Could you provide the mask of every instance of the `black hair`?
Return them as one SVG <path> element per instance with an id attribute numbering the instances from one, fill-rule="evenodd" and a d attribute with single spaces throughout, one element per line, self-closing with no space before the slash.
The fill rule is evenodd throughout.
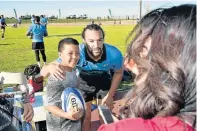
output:
<path id="1" fill-rule="evenodd" d="M 35 16 L 35 20 L 38 24 L 40 21 L 40 17 L 39 16 Z"/>
<path id="2" fill-rule="evenodd" d="M 103 30 L 99 25 L 95 24 L 90 24 L 88 25 L 83 29 L 82 34 L 82 38 L 85 39 L 85 31 L 88 30 L 92 30 L 99 31 L 100 30 L 101 31 L 103 35 L 103 40 L 105 36 L 105 34 Z"/>
<path id="3" fill-rule="evenodd" d="M 60 41 L 58 47 L 58 52 L 62 52 L 62 51 L 64 48 L 64 44 L 68 44 L 67 45 L 71 44 L 75 45 L 79 45 L 79 43 L 76 39 L 72 38 L 65 38 L 61 40 Z"/>

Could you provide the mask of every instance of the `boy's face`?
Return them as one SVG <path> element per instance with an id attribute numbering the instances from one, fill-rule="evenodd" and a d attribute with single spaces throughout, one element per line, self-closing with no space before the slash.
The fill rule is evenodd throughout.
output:
<path id="1" fill-rule="evenodd" d="M 84 43 L 86 43 L 87 48 L 88 52 L 92 55 L 92 57 L 96 59 L 100 57 L 102 55 L 103 47 L 104 40 L 102 32 L 100 30 L 96 31 L 98 30 L 89 30 L 89 29 L 85 31 L 85 36 Z"/>
<path id="2" fill-rule="evenodd" d="M 64 48 L 62 52 L 59 53 L 59 55 L 62 60 L 61 64 L 64 66 L 69 66 L 67 67 L 73 68 L 75 67 L 78 61 L 80 56 L 79 53 L 79 47 L 78 45 L 68 44 L 64 44 Z"/>

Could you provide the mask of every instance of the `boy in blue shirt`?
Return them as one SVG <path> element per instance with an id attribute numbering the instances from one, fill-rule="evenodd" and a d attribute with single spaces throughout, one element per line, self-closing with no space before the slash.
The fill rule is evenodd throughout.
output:
<path id="1" fill-rule="evenodd" d="M 32 50 L 34 50 L 37 62 L 37 63 L 39 66 L 39 67 L 41 66 L 40 63 L 39 51 L 41 54 L 45 65 L 46 61 L 46 59 L 45 50 L 43 37 L 48 36 L 48 34 L 45 27 L 44 26 L 40 24 L 40 18 L 41 17 L 37 16 L 35 18 L 35 24 L 32 24 L 29 28 L 26 34 L 28 36 L 30 36 L 32 32 L 33 36 L 32 41 Z"/>

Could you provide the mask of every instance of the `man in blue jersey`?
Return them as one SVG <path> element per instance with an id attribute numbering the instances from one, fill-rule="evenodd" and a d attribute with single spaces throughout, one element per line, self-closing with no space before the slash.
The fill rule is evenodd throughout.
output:
<path id="1" fill-rule="evenodd" d="M 83 131 L 89 131 L 90 127 L 91 117 L 91 109 L 92 103 L 91 101 L 95 98 L 101 98 L 101 104 L 106 104 L 111 109 L 113 102 L 113 97 L 120 82 L 122 78 L 123 71 L 122 66 L 123 61 L 123 57 L 120 51 L 115 47 L 111 45 L 104 43 L 105 34 L 103 30 L 99 25 L 95 24 L 90 24 L 85 27 L 82 33 L 83 43 L 84 44 L 80 44 L 80 60 L 78 61 L 77 70 L 79 71 L 79 75 L 80 81 L 79 88 L 82 92 L 86 101 L 86 117 L 83 124 Z M 63 73 L 61 69 L 58 65 L 61 64 L 61 59 L 58 58 L 55 62 L 43 67 L 41 74 L 45 77 L 49 75 L 49 73 L 53 75 L 59 79 L 65 79 L 62 74 Z M 115 72 L 112 76 L 111 72 Z"/>
<path id="2" fill-rule="evenodd" d="M 33 35 L 32 42 L 32 50 L 34 50 L 37 62 L 37 63 L 39 66 L 39 67 L 41 66 L 40 63 L 39 51 L 41 54 L 45 65 L 46 61 L 46 59 L 45 50 L 43 37 L 48 36 L 48 34 L 45 27 L 44 26 L 40 24 L 40 18 L 41 17 L 37 16 L 35 18 L 35 24 L 32 24 L 28 30 L 26 34 L 27 36 L 31 35 L 31 31 Z"/>
<path id="3" fill-rule="evenodd" d="M 1 35 L 2 39 L 4 39 L 5 32 L 5 28 L 7 25 L 5 19 L 3 15 L 1 15 L 0 24 L 0 25 L 2 32 L 2 37 Z"/>

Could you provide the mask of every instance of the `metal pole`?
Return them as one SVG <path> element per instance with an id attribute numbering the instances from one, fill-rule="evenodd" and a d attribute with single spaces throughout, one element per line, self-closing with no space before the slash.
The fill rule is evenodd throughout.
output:
<path id="1" fill-rule="evenodd" d="M 139 4 L 140 8 L 140 16 L 139 20 L 141 20 L 142 14 L 142 0 L 140 0 L 140 4 L 139 2 L 140 6 Z"/>

